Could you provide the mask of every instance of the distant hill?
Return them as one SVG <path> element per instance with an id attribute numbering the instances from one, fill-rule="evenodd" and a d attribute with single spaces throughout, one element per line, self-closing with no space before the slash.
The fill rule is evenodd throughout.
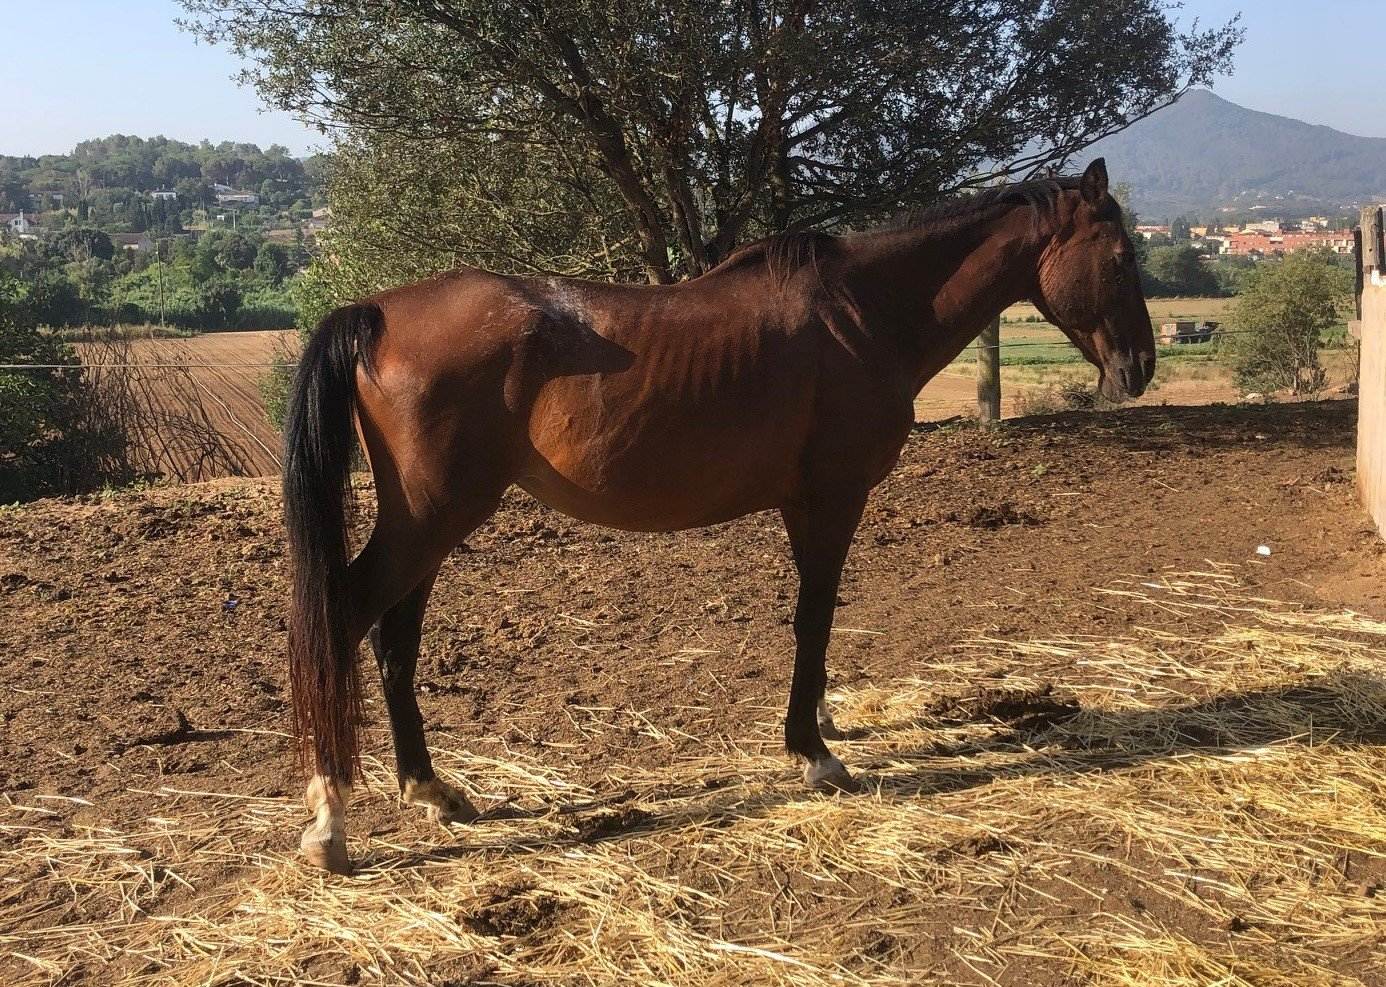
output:
<path id="1" fill-rule="evenodd" d="M 80 221 L 87 222 L 88 213 L 132 216 L 153 190 L 176 191 L 180 209 L 214 204 L 216 185 L 256 193 L 263 203 L 285 207 L 301 199 L 310 203 L 321 190 L 323 166 L 321 157 L 298 160 L 277 144 L 263 150 L 255 144 L 225 141 L 191 144 L 159 136 L 147 139 L 136 136 L 115 135 L 81 142 L 70 153 L 35 156 L 0 155 L 0 211 L 40 213 L 62 205 L 81 208 Z"/>
<path id="2" fill-rule="evenodd" d="M 1354 136 L 1326 127 L 1241 107 L 1204 90 L 1194 90 L 1177 103 L 1088 149 L 1079 163 L 1105 155 L 1112 181 L 1131 185 L 1133 207 L 1143 220 L 1168 220 L 1185 213 L 1208 213 L 1223 206 L 1247 209 L 1262 205 L 1267 213 L 1306 213 L 1386 198 L 1386 139 Z"/>

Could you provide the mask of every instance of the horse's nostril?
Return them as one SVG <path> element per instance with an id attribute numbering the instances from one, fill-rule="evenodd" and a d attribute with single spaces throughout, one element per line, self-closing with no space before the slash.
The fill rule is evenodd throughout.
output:
<path id="1" fill-rule="evenodd" d="M 1151 382 L 1155 371 L 1156 359 L 1154 355 L 1150 355 L 1141 358 L 1141 366 L 1144 378 L 1144 382 L 1147 384 Z"/>

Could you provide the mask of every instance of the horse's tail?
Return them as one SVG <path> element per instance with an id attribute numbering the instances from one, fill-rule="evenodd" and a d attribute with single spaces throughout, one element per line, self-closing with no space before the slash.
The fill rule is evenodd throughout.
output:
<path id="1" fill-rule="evenodd" d="M 293 382 L 286 415 L 283 495 L 292 577 L 289 659 L 293 711 L 302 760 L 324 776 L 350 781 L 359 765 L 356 729 L 361 716 L 361 695 L 353 644 L 348 639 L 347 575 L 351 508 L 350 469 L 355 446 L 355 374 L 358 359 L 370 374 L 372 351 L 384 320 L 380 307 L 369 303 L 344 306 L 326 315 L 307 343 Z"/>

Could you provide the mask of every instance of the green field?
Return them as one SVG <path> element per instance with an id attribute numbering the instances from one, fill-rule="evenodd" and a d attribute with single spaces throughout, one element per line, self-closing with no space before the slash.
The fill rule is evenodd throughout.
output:
<path id="1" fill-rule="evenodd" d="M 1045 321 L 1032 304 L 1022 302 L 1003 311 L 1001 328 L 1002 362 L 1003 367 L 1036 367 L 1081 363 L 1083 358 L 1058 328 Z M 1147 303 L 1153 325 L 1157 332 L 1160 324 L 1168 321 L 1199 320 L 1224 321 L 1235 298 L 1150 298 Z M 1159 345 L 1157 355 L 1162 359 L 1192 364 L 1212 362 L 1218 350 L 1218 342 Z M 976 348 L 968 347 L 953 364 L 973 364 L 976 360 Z M 1338 344 L 1341 333 L 1332 333 L 1325 342 L 1329 347 Z"/>

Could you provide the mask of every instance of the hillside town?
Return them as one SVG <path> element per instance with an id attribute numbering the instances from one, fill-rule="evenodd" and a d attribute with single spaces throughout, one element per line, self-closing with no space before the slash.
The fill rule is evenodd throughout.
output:
<path id="1" fill-rule="evenodd" d="M 1255 258 L 1280 256 L 1302 250 L 1326 250 L 1338 256 L 1351 256 L 1354 248 L 1354 237 L 1352 229 L 1331 229 L 1328 217 L 1316 216 L 1290 223 L 1277 220 L 1258 221 L 1246 224 L 1234 230 L 1226 230 L 1219 226 L 1187 226 L 1188 244 L 1208 255 Z M 1176 225 L 1138 225 L 1135 231 L 1151 243 L 1171 242 L 1178 239 Z"/>

